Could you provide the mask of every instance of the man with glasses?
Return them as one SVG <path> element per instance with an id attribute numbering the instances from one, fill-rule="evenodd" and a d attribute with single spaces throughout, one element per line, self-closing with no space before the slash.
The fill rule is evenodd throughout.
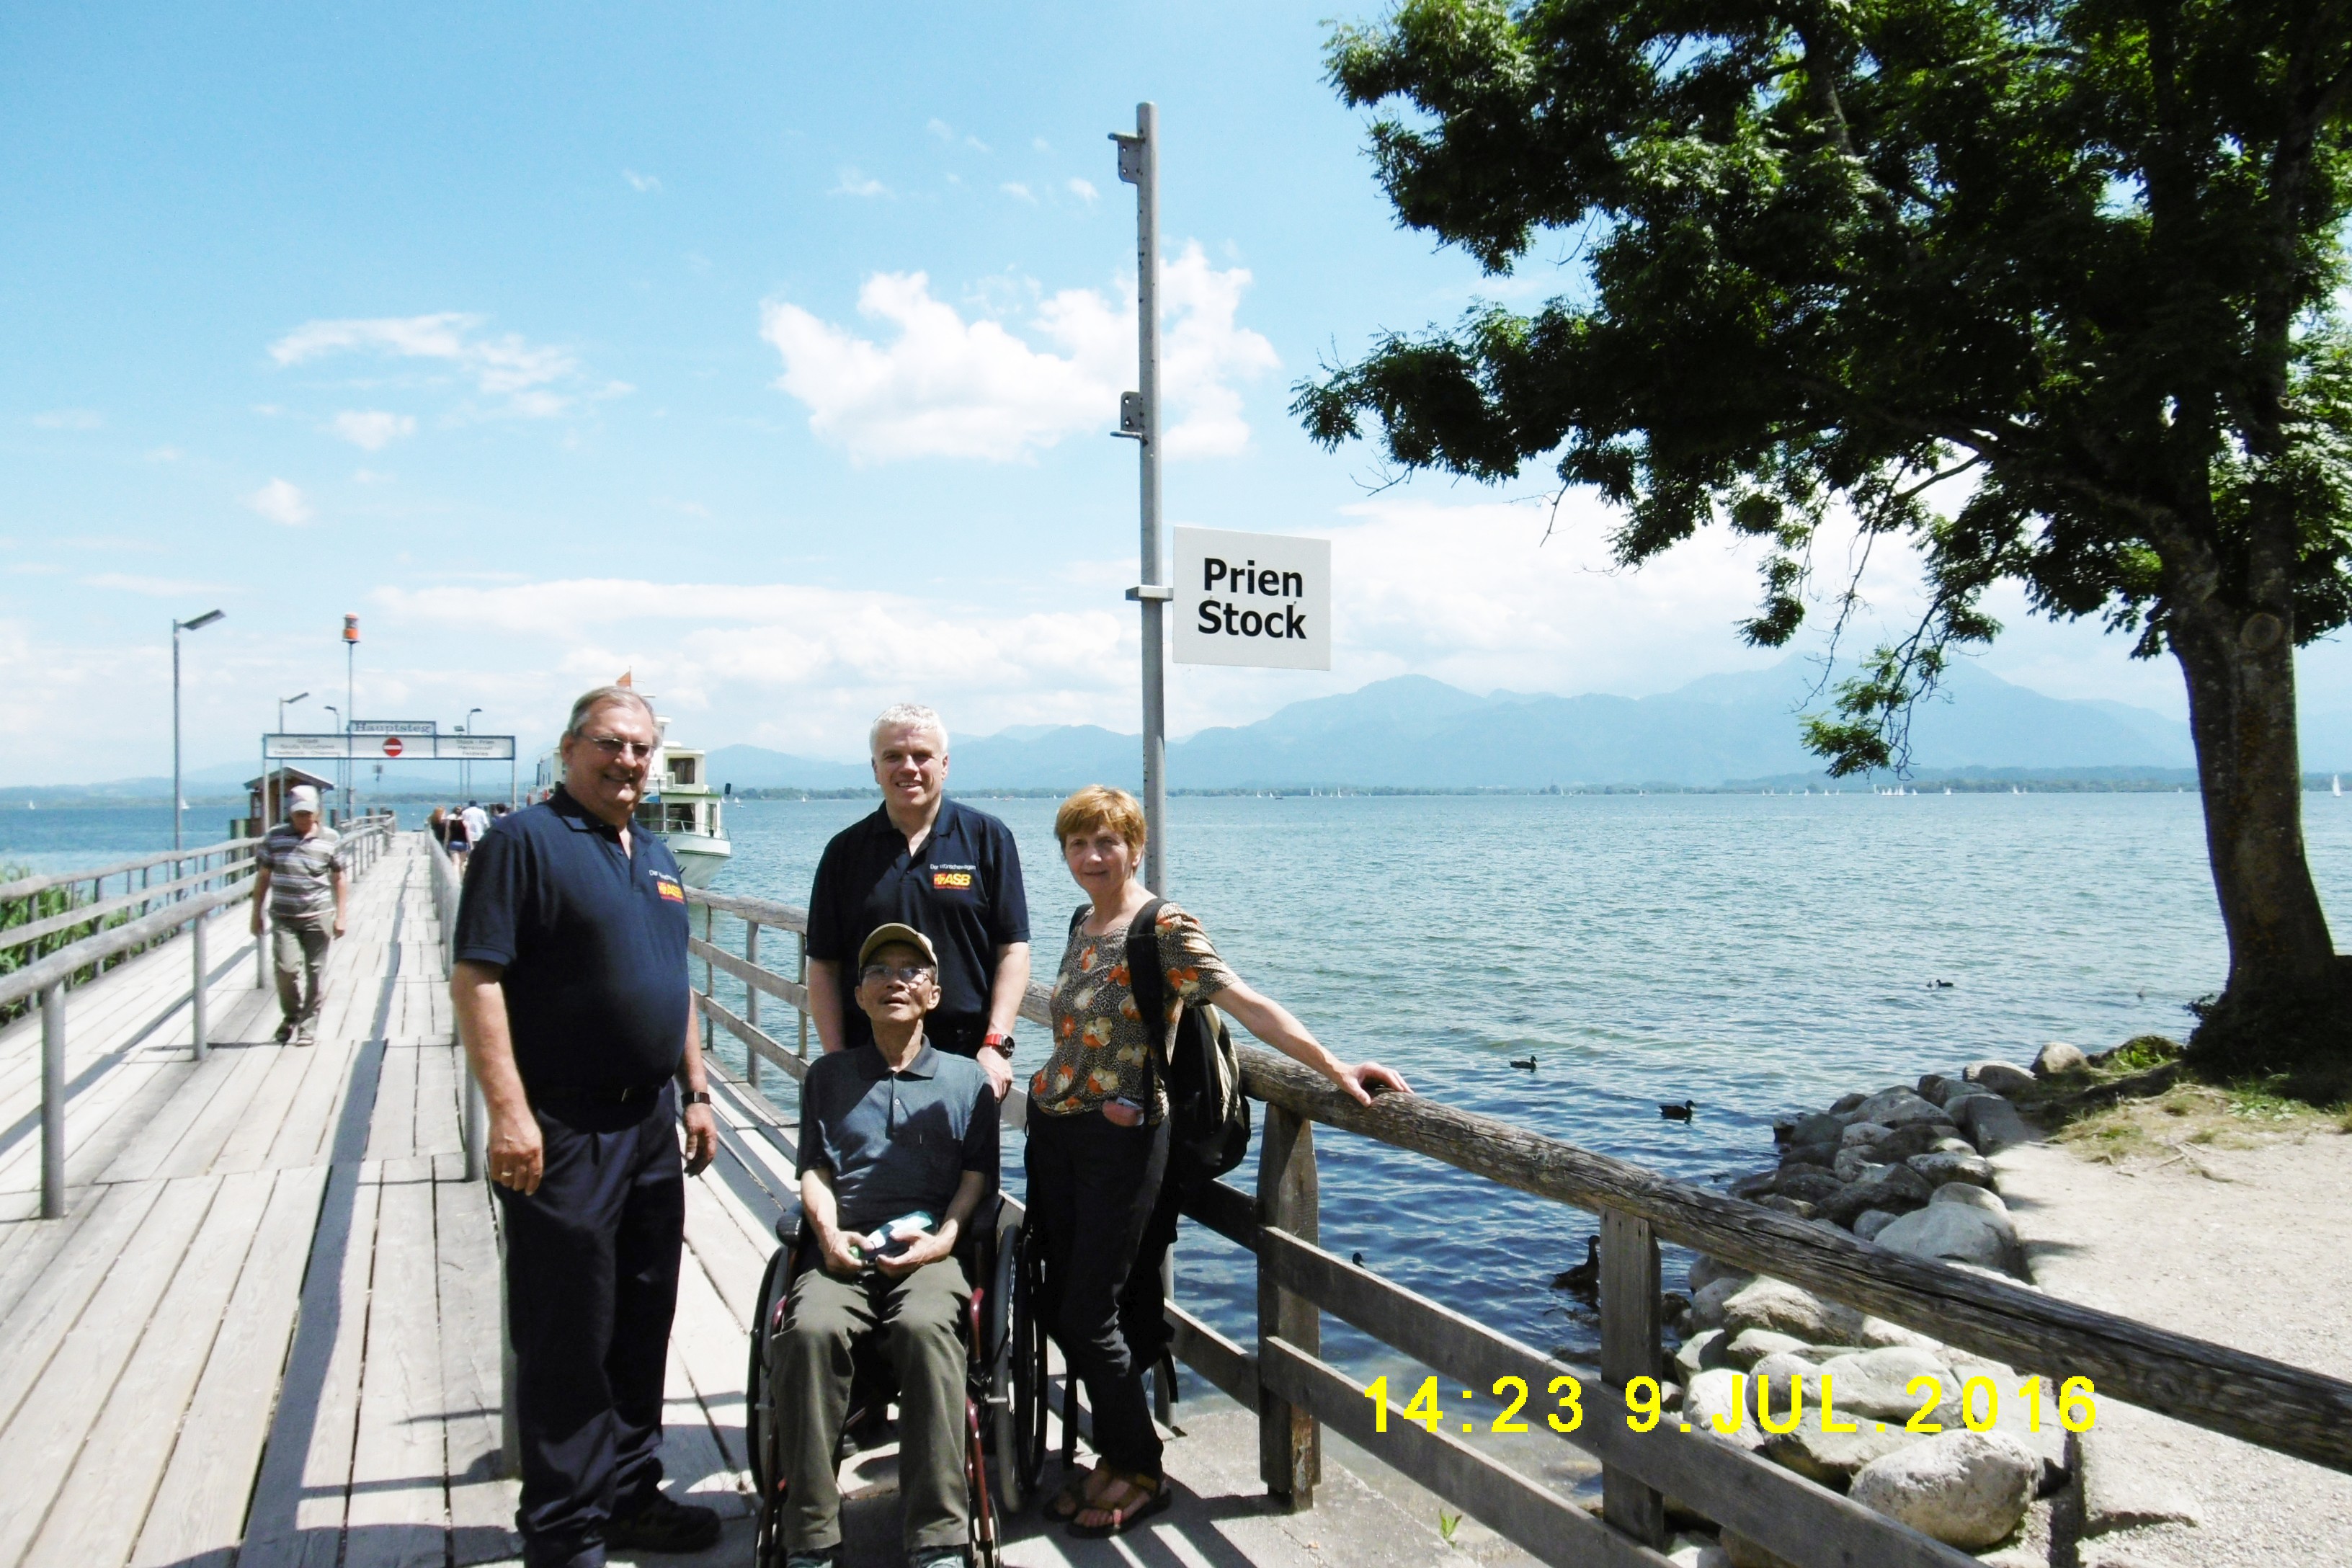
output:
<path id="1" fill-rule="evenodd" d="M 905 1551 L 915 1568 L 966 1563 L 969 1504 L 964 1476 L 964 1347 L 958 1331 L 972 1289 L 952 1252 L 999 1175 L 996 1098 L 978 1064 L 938 1051 L 927 1037 L 927 1016 L 940 1001 L 939 954 L 927 936 L 905 923 L 886 923 L 867 934 L 857 950 L 856 1000 L 870 1028 L 867 1041 L 814 1061 L 802 1086 L 799 1143 L 803 1252 L 783 1330 L 770 1342 L 778 1416 L 788 1464 L 785 1546 L 787 1568 L 814 1568 L 835 1562 L 841 1541 L 835 1453 L 848 1409 L 852 1342 L 884 1331 L 898 1383 L 899 1477 Z"/>
<path id="2" fill-rule="evenodd" d="M 979 1060 L 1000 1099 L 1011 1083 L 1014 1030 L 1030 974 L 1029 932 L 1019 853 L 1013 834 L 1000 819 L 945 798 L 950 750 L 943 722 L 929 707 L 898 704 L 876 719 L 869 734 L 873 773 L 884 795 L 881 808 L 835 836 L 821 858 L 811 896 L 807 938 L 809 1011 L 828 1054 L 863 1044 L 873 1037 L 866 1016 L 844 1004 L 856 976 L 841 973 L 870 932 L 886 923 L 902 923 L 924 933 L 937 951 L 940 999 L 927 1024 L 927 1038 L 939 1049 Z"/>
<path id="3" fill-rule="evenodd" d="M 718 1140 L 689 1003 L 687 897 L 677 864 L 660 838 L 631 829 L 658 737 L 654 713 L 636 691 L 614 685 L 589 691 L 573 705 L 561 744 L 563 781 L 546 802 L 512 815 L 478 845 L 459 903 L 451 990 L 461 1039 L 488 1108 L 488 1170 L 505 1215 L 509 1328 L 516 1357 L 515 1403 L 523 1472 L 518 1518 L 527 1568 L 602 1568 L 606 1549 L 688 1552 L 714 1545 L 721 1529 L 713 1510 L 677 1504 L 659 1490 L 665 1373 L 683 1240 L 684 1178 L 709 1166 Z M 682 1100 L 687 1159 L 681 1168 L 678 1130 Z"/>

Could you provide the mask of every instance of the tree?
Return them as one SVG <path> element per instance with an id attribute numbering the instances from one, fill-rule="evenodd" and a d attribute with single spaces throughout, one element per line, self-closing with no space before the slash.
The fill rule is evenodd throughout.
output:
<path id="1" fill-rule="evenodd" d="M 1981 595 L 2006 579 L 2051 617 L 2099 616 L 2146 658 L 2169 652 L 2184 674 L 2230 970 L 2195 1038 L 2200 1053 L 2233 1068 L 2352 1060 L 2352 994 L 2304 857 L 2294 649 L 2352 618 L 2352 346 L 2333 299 L 2344 268 L 2352 10 L 2290 0 L 1409 0 L 1384 23 L 1333 34 L 1330 77 L 1346 102 L 1380 110 L 1370 132 L 1377 174 L 1401 219 L 1507 273 L 1546 242 L 1581 257 L 1572 289 L 1529 317 L 1485 306 L 1450 330 L 1385 336 L 1366 358 L 1300 384 L 1295 413 L 1329 447 L 1375 430 L 1394 464 L 1497 481 L 1551 454 L 1564 485 L 1590 487 L 1622 511 L 1613 552 L 1634 566 L 1716 521 L 1767 542 L 1759 610 L 1739 628 L 1751 644 L 1785 645 L 1806 617 L 1812 540 L 1833 511 L 1918 548 L 1930 593 L 1918 625 L 1867 658 L 1806 736 L 1836 773 L 1904 763 L 1910 704 L 1933 687 L 1949 652 L 1997 634 Z"/>

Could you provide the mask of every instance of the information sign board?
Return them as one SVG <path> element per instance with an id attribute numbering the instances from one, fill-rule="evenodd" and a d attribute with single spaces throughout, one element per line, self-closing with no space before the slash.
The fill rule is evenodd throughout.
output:
<path id="1" fill-rule="evenodd" d="M 350 732 L 360 735 L 398 735 L 405 737 L 419 736 L 430 737 L 437 732 L 436 721 L 429 720 L 409 721 L 405 720 L 385 721 L 371 720 L 367 721 L 353 721 L 349 726 Z"/>
<path id="2" fill-rule="evenodd" d="M 1174 658 L 1182 663 L 1328 670 L 1331 667 L 1330 596 L 1330 547 L 1328 540 L 1178 527 L 1175 534 Z"/>
<path id="3" fill-rule="evenodd" d="M 516 738 L 510 735 L 421 735 L 362 731 L 349 735 L 339 733 L 275 733 L 263 736 L 263 758 L 271 761 L 304 759 L 348 759 L 380 762 L 390 760 L 451 760 L 481 761 L 512 760 L 516 755 Z"/>

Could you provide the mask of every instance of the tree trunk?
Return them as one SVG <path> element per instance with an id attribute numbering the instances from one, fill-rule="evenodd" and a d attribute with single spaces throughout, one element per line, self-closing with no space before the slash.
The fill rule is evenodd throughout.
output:
<path id="1" fill-rule="evenodd" d="M 2201 1048 L 2209 1033 L 2274 1032 L 2292 1015 L 2330 1011 L 2339 972 L 2327 923 L 2307 863 L 2302 828 L 2302 789 L 2290 606 L 2246 613 L 2217 597 L 2168 618 L 2167 637 L 2184 672 L 2201 786 L 2210 860 L 2231 951 L 2227 988 L 2199 1033 Z M 2319 1042 L 2278 1040 L 2281 1064 Z"/>

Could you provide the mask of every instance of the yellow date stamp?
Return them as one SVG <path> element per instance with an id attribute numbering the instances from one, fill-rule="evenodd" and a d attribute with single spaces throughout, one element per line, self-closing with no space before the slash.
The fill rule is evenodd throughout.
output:
<path id="1" fill-rule="evenodd" d="M 1757 1426 L 1771 1436 L 1793 1432 L 1804 1420 L 1805 1380 L 1795 1377 L 1760 1378 L 1735 1373 L 1730 1409 L 1710 1412 L 1706 1420 L 1719 1434 L 1737 1434 L 1747 1422 L 1752 1383 Z M 1663 1386 L 1654 1378 L 1637 1376 L 1625 1385 L 1626 1426 L 1643 1434 L 1666 1424 L 1685 1434 L 1702 1428 L 1665 1410 Z M 1998 1426 L 2003 1394 L 1992 1378 L 1976 1375 L 1961 1384 L 1958 1405 L 1962 1423 L 1969 1431 L 1986 1433 Z M 1491 1394 L 1506 1403 L 1486 1427 L 1500 1436 L 1529 1432 L 1532 1425 L 1521 1417 L 1533 1395 L 1526 1379 L 1507 1375 L 1494 1383 Z M 2090 1378 L 2064 1379 L 2055 1399 L 2060 1426 L 2069 1432 L 2089 1431 L 2096 1420 L 2095 1390 Z M 1931 1375 L 1910 1378 L 1905 1394 L 1921 1403 L 1899 1429 L 1926 1436 L 1941 1433 L 1947 1426 L 1933 1418 L 1945 1404 L 1943 1381 Z M 1545 1413 L 1545 1423 L 1555 1431 L 1572 1434 L 1584 1424 L 1583 1385 L 1574 1375 L 1551 1378 L 1545 1394 L 1554 1398 L 1554 1408 Z M 1397 1412 L 1434 1432 L 1457 1418 L 1443 1404 L 1433 1374 Z M 1819 1424 L 1822 1430 L 1838 1434 L 1860 1431 L 1863 1424 L 1837 1414 L 1832 1373 L 1817 1375 Z M 2037 1433 L 2042 1429 L 2044 1380 L 2037 1375 L 2024 1380 L 2011 1394 L 2025 1404 L 2027 1428 Z M 1363 1390 L 1376 1407 L 1376 1430 L 1385 1434 L 1390 1412 L 1389 1380 L 1383 1374 Z M 1464 1434 L 1477 1430 L 1475 1417 L 1459 1422 Z M 1871 1421 L 1874 1430 L 1887 1431 L 1887 1421 Z M 1475 1391 L 1465 1388 L 1461 1399 L 1475 1400 Z"/>

